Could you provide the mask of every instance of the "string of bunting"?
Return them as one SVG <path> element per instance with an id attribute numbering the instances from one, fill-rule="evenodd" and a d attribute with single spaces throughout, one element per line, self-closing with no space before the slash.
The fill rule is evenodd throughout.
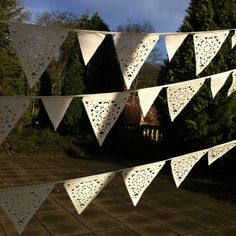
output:
<path id="1" fill-rule="evenodd" d="M 167 88 L 167 100 L 170 117 L 172 121 L 177 117 L 204 83 L 206 79 L 211 79 L 211 91 L 213 99 L 225 83 L 227 79 L 232 73 L 232 83 L 228 91 L 228 96 L 236 91 L 236 69 L 209 76 L 177 83 L 163 85 L 140 89 L 109 93 L 87 94 L 78 95 L 56 96 L 11 96 L 13 97 L 7 96 L 0 97 L 0 109 L 2 122 L 0 124 L 0 144 L 19 120 L 29 105 L 31 99 L 41 99 L 55 130 L 57 129 L 67 110 L 71 102 L 75 98 L 81 98 L 94 132 L 100 146 L 102 145 L 107 135 L 121 114 L 126 104 L 131 93 L 137 93 L 139 98 L 140 106 L 144 117 L 146 116 L 149 110 L 163 88 Z"/>
<path id="2" fill-rule="evenodd" d="M 148 187 L 167 162 L 167 161 L 171 161 L 171 168 L 174 181 L 177 187 L 179 187 L 191 170 L 202 157 L 208 152 L 208 165 L 210 165 L 236 146 L 236 140 L 229 142 L 206 149 L 183 155 L 152 163 L 118 170 L 114 171 L 80 178 L 65 180 L 54 182 L 13 188 L 3 189 L 0 190 L 0 206 L 11 220 L 15 226 L 18 233 L 21 234 L 40 206 L 41 206 L 55 186 L 57 184 L 63 184 L 78 214 L 81 214 L 86 208 L 109 183 L 117 173 L 122 173 L 123 179 L 133 205 L 136 206 L 141 198 L 144 192 Z"/>
<path id="3" fill-rule="evenodd" d="M 169 60 L 171 60 L 188 35 L 193 35 L 193 39 L 196 65 L 196 75 L 200 74 L 209 64 L 218 52 L 228 36 L 230 31 L 235 31 L 231 38 L 231 46 L 234 47 L 236 43 L 236 38 L 235 29 L 230 29 L 209 31 L 176 33 L 136 33 L 114 32 L 101 31 L 83 30 L 68 28 L 53 27 L 41 26 L 29 24 L 12 22 L 4 20 L 0 20 L 0 22 L 8 25 L 11 37 L 11 42 L 16 51 L 24 69 L 30 87 L 33 87 L 65 40 L 69 32 L 73 32 L 77 33 L 80 46 L 85 65 L 87 65 L 94 54 L 107 35 L 112 35 L 118 58 L 123 76 L 127 89 L 129 89 L 140 69 L 150 53 L 157 43 L 161 35 L 165 35 L 165 43 Z"/>

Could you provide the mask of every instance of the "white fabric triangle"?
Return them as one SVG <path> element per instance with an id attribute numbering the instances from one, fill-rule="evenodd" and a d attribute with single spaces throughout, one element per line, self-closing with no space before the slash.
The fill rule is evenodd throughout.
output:
<path id="1" fill-rule="evenodd" d="M 218 92 L 223 86 L 225 83 L 231 72 L 224 72 L 222 73 L 221 73 L 211 76 L 211 87 L 212 97 L 214 98 L 215 96 Z"/>
<path id="2" fill-rule="evenodd" d="M 46 98 L 42 98 L 42 101 L 49 117 L 53 125 L 55 130 L 56 130 L 58 126 L 63 118 L 65 113 L 69 106 L 73 98 L 63 97 L 44 97 Z"/>
<path id="3" fill-rule="evenodd" d="M 215 56 L 219 50 L 226 39 L 229 33 L 229 29 L 224 31 L 194 34 L 193 36 L 194 44 L 195 55 L 196 65 L 196 75 L 200 74 L 209 64 L 211 61 Z"/>
<path id="4" fill-rule="evenodd" d="M 205 80 L 205 77 L 201 79 L 192 80 L 188 81 L 174 84 L 175 85 L 170 85 L 167 89 L 167 93 L 168 107 L 171 119 L 173 121 L 184 108 L 189 102 L 191 99 L 198 91 L 203 84 Z"/>
<path id="5" fill-rule="evenodd" d="M 127 89 L 129 89 L 133 81 L 137 75 L 140 69 L 152 50 L 159 39 L 159 34 L 149 33 L 117 33 L 114 37 L 114 41 L 119 61 L 121 69 Z"/>
<path id="6" fill-rule="evenodd" d="M 232 83 L 228 91 L 228 95 L 229 97 L 232 93 L 236 91 L 236 71 L 233 71 L 232 76 Z"/>
<path id="7" fill-rule="evenodd" d="M 165 36 L 165 43 L 168 56 L 170 62 L 176 52 L 183 42 L 188 35 L 188 33 L 185 34 L 182 34 L 168 35 Z"/>
<path id="8" fill-rule="evenodd" d="M 160 161 L 162 162 L 158 162 L 144 165 L 135 167 L 134 168 L 130 168 L 122 172 L 122 173 L 126 187 L 129 193 L 129 194 L 134 206 L 136 206 L 142 195 L 146 189 L 151 183 L 156 176 L 165 164 L 165 161 Z"/>
<path id="9" fill-rule="evenodd" d="M 96 51 L 97 49 L 103 41 L 105 37 L 105 35 L 101 33 L 79 31 L 78 34 L 78 38 L 80 46 L 85 65 L 87 65 L 90 60 Z"/>
<path id="10" fill-rule="evenodd" d="M 42 27 L 38 27 L 31 25 L 19 24 L 9 23 L 9 30 L 11 34 L 12 39 L 12 43 L 18 55 L 25 72 L 30 87 L 33 87 L 47 67 L 64 41 L 68 33 L 58 28 Z"/>
<path id="11" fill-rule="evenodd" d="M 99 193 L 111 180 L 115 175 L 116 174 L 112 172 L 108 173 L 97 175 L 71 180 L 69 180 L 64 183 L 64 186 L 72 202 L 78 213 L 79 214 L 81 214 L 92 201 Z"/>
<path id="12" fill-rule="evenodd" d="M 0 192 L 0 205 L 6 214 L 11 220 L 15 226 L 18 233 L 21 234 L 27 225 L 38 209 L 46 199 L 53 188 L 55 184 L 44 184 L 46 185 L 41 185 L 26 187 L 21 187 L 12 189 L 2 190 Z"/>
<path id="13" fill-rule="evenodd" d="M 236 31 L 235 29 L 234 34 L 231 38 L 231 48 L 233 49 L 236 44 Z"/>
<path id="14" fill-rule="evenodd" d="M 203 150 L 188 154 L 173 158 L 171 161 L 171 167 L 174 180 L 177 187 L 179 187 L 182 182 L 187 176 L 193 167 L 201 158 L 208 150 L 208 149 L 204 150 Z"/>
<path id="15" fill-rule="evenodd" d="M 159 94 L 162 89 L 161 85 L 160 87 L 156 86 L 157 87 L 152 87 L 148 88 L 140 89 L 138 91 L 139 100 L 142 111 L 144 117 L 146 116 L 149 110 L 156 98 Z"/>
<path id="16" fill-rule="evenodd" d="M 14 127 L 21 117 L 29 105 L 31 101 L 30 99 L 24 98 L 7 98 L 1 97 L 0 100 L 0 144 Z"/>
<path id="17" fill-rule="evenodd" d="M 96 137 L 100 145 L 101 146 L 105 138 L 119 117 L 125 106 L 129 97 L 130 93 L 131 92 L 116 92 L 114 93 L 107 93 L 84 96 L 82 100 L 89 119 L 93 129 Z"/>
<path id="18" fill-rule="evenodd" d="M 223 144 L 215 146 L 209 149 L 208 154 L 208 165 L 210 165 L 215 161 L 221 157 L 230 150 L 236 146 L 236 140 Z"/>

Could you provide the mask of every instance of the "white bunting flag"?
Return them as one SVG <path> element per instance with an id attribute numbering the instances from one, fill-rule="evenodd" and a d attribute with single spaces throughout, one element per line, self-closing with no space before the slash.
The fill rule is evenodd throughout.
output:
<path id="1" fill-rule="evenodd" d="M 233 71 L 232 76 L 232 83 L 228 91 L 228 96 L 229 96 L 236 91 L 236 71 Z"/>
<path id="2" fill-rule="evenodd" d="M 116 174 L 112 172 L 108 173 L 97 175 L 71 180 L 69 180 L 64 183 L 64 186 L 72 202 L 78 213 L 79 214 L 81 214 L 92 201 L 99 193 L 111 180 L 115 175 Z"/>
<path id="3" fill-rule="evenodd" d="M 221 157 L 230 150 L 236 146 L 236 140 L 233 141 L 219 145 L 213 147 L 209 149 L 208 154 L 208 165 L 210 165 L 214 162 Z"/>
<path id="4" fill-rule="evenodd" d="M 53 125 L 55 130 L 56 130 L 58 126 L 63 118 L 65 113 L 71 102 L 73 98 L 67 97 L 44 97 L 46 98 L 42 98 L 42 101 L 49 117 Z"/>
<path id="5" fill-rule="evenodd" d="M 167 89 L 167 94 L 168 106 L 171 119 L 173 121 L 184 108 L 189 102 L 191 99 L 198 91 L 203 84 L 205 80 L 204 78 L 200 79 L 192 80 L 188 81 L 174 84 L 175 85 L 170 85 Z"/>
<path id="6" fill-rule="evenodd" d="M 130 93 L 128 92 L 117 92 L 113 93 L 107 93 L 90 95 L 84 96 L 82 100 L 89 119 L 93 129 L 96 137 L 100 145 L 101 146 L 105 138 L 119 117 L 125 106 L 129 97 Z"/>
<path id="7" fill-rule="evenodd" d="M 122 172 L 122 173 L 126 187 L 129 193 L 129 194 L 134 206 L 136 206 L 142 195 L 146 189 L 151 183 L 156 176 L 165 164 L 165 161 L 160 161 L 162 162 L 158 162 L 135 167 L 134 168 L 130 168 Z"/>
<path id="8" fill-rule="evenodd" d="M 24 98 L 9 98 L 1 97 L 0 100 L 0 144 L 14 127 L 21 117 L 29 105 L 31 101 L 30 99 Z"/>
<path id="9" fill-rule="evenodd" d="M 11 34 L 12 39 L 12 43 L 18 55 L 25 72 L 30 87 L 33 87 L 47 67 L 64 41 L 68 33 L 68 32 L 58 28 L 42 27 L 37 27 L 32 25 L 20 24 L 9 23 L 9 30 Z"/>
<path id="10" fill-rule="evenodd" d="M 152 87 L 148 88 L 140 89 L 138 91 L 139 100 L 142 111 L 144 117 L 146 116 L 149 110 L 156 98 L 159 94 L 162 89 L 161 85 L 160 87 L 156 86 L 157 87 Z"/>
<path id="11" fill-rule="evenodd" d="M 229 29 L 224 31 L 194 34 L 193 36 L 194 44 L 195 55 L 196 65 L 196 75 L 200 74 L 209 64 L 215 56 L 219 50 L 226 39 L 229 33 Z"/>
<path id="12" fill-rule="evenodd" d="M 170 35 L 165 35 L 165 43 L 168 56 L 169 61 L 171 61 L 171 60 L 176 52 L 183 42 L 188 35 L 188 33 L 184 34 L 180 34 Z"/>
<path id="13" fill-rule="evenodd" d="M 27 187 L 22 187 L 11 189 L 4 190 L 0 190 L 0 205 L 6 214 L 11 220 L 15 226 L 18 233 L 21 234 L 27 225 L 38 209 L 46 199 L 52 190 L 54 186 L 53 184 L 46 184 L 44 185 L 33 186 Z"/>
<path id="14" fill-rule="evenodd" d="M 133 81 L 137 75 L 140 69 L 152 50 L 159 39 L 159 34 L 149 33 L 116 33 L 114 37 L 114 41 L 119 61 L 121 69 L 127 89 L 130 88 Z"/>
<path id="15" fill-rule="evenodd" d="M 233 49 L 236 44 L 236 31 L 235 29 L 234 34 L 231 38 L 231 48 Z"/>
<path id="16" fill-rule="evenodd" d="M 231 72 L 225 72 L 221 73 L 214 75 L 211 76 L 211 87 L 212 97 L 214 98 L 215 96 L 218 92 L 223 86 L 225 83 Z"/>
<path id="17" fill-rule="evenodd" d="M 90 60 L 96 51 L 97 49 L 103 41 L 105 37 L 105 34 L 92 32 L 79 31 L 78 34 L 78 38 L 80 46 L 85 65 L 87 65 Z"/>
<path id="18" fill-rule="evenodd" d="M 177 187 L 179 187 L 182 182 L 187 176 L 193 167 L 201 158 L 208 150 L 208 149 L 204 150 L 203 150 L 188 154 L 173 158 L 171 161 L 171 167 L 174 180 Z"/>

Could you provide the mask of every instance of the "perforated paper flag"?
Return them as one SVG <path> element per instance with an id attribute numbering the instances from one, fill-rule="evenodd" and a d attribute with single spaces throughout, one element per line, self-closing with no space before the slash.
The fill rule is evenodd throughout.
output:
<path id="1" fill-rule="evenodd" d="M 97 175 L 71 180 L 65 181 L 64 186 L 72 202 L 78 213 L 79 214 L 81 214 L 92 201 L 99 193 L 111 180 L 115 175 L 115 174 L 111 172 L 109 173 L 108 173 Z"/>
<path id="2" fill-rule="evenodd" d="M 236 140 L 233 141 L 219 145 L 213 147 L 209 149 L 208 154 L 208 165 L 210 165 L 214 162 L 221 157 L 230 150 L 236 146 Z"/>
<path id="3" fill-rule="evenodd" d="M 137 75 L 140 69 L 152 50 L 159 39 L 159 35 L 152 33 L 117 33 L 114 37 L 114 41 L 121 69 L 127 89 L 130 88 L 133 81 Z"/>
<path id="4" fill-rule="evenodd" d="M 212 97 L 214 98 L 215 96 L 218 92 L 223 86 L 225 83 L 231 72 L 225 72 L 221 73 L 214 75 L 211 76 L 211 87 Z"/>
<path id="5" fill-rule="evenodd" d="M 53 125 L 55 130 L 56 130 L 58 126 L 63 118 L 65 113 L 71 102 L 73 98 L 63 97 L 46 97 L 41 99 L 44 105 L 48 115 Z"/>
<path id="6" fill-rule="evenodd" d="M 37 27 L 32 25 L 20 24 L 9 23 L 9 28 L 11 35 L 12 39 L 12 43 L 18 55 L 25 72 L 30 87 L 33 87 L 47 67 L 64 41 L 68 33 L 68 32 L 58 28 L 42 27 Z"/>
<path id="7" fill-rule="evenodd" d="M 146 189 L 151 183 L 156 176 L 165 164 L 165 161 L 160 161 L 162 162 L 158 162 L 144 165 L 135 167 L 134 168 L 130 168 L 122 172 L 123 178 L 131 199 L 133 203 L 134 206 L 136 206 L 142 195 Z"/>
<path id="8" fill-rule="evenodd" d="M 231 39 L 231 48 L 233 49 L 236 44 L 236 31 L 234 31 L 234 34 Z"/>
<path id="9" fill-rule="evenodd" d="M 11 98 L 1 97 L 0 100 L 0 144 L 14 127 L 21 117 L 29 105 L 31 100 L 26 98 Z"/>
<path id="10" fill-rule="evenodd" d="M 168 56 L 169 61 L 171 61 L 171 60 L 176 52 L 183 42 L 188 35 L 187 33 L 185 34 L 181 34 L 169 35 L 165 35 L 165 43 Z"/>
<path id="11" fill-rule="evenodd" d="M 96 51 L 97 49 L 103 41 L 105 37 L 105 34 L 100 33 L 88 32 L 83 31 L 79 31 L 78 33 L 78 37 L 81 50 L 85 65 L 87 65 L 90 60 Z"/>
<path id="12" fill-rule="evenodd" d="M 96 137 L 101 146 L 106 136 L 115 123 L 119 117 L 125 106 L 129 97 L 130 92 L 121 92 L 119 93 L 109 93 L 97 94 L 86 96 L 84 96 L 82 100 L 86 110 L 88 116 Z"/>
<path id="13" fill-rule="evenodd" d="M 182 182 L 187 176 L 193 167 L 201 158 L 208 150 L 206 149 L 207 150 L 203 150 L 188 154 L 173 158 L 171 161 L 171 167 L 173 176 L 177 187 L 179 187 Z"/>
<path id="14" fill-rule="evenodd" d="M 152 87 L 148 88 L 140 89 L 138 91 L 139 100 L 142 111 L 144 117 L 146 116 L 149 110 L 156 98 L 159 94 L 162 89 L 162 87 L 158 87 L 158 86 L 156 87 Z"/>
<path id="15" fill-rule="evenodd" d="M 43 202 L 44 202 L 55 185 L 51 184 L 46 184 L 44 185 L 33 186 L 27 187 L 22 187 L 11 189 L 4 190 L 0 190 L 0 206 L 11 220 L 15 226 L 18 233 L 21 234 L 29 222 Z"/>
<path id="16" fill-rule="evenodd" d="M 168 106 L 171 119 L 173 121 L 184 108 L 189 102 L 191 99 L 198 91 L 203 84 L 205 80 L 204 78 L 200 79 L 197 79 L 171 85 L 167 88 L 167 94 Z"/>
<path id="17" fill-rule="evenodd" d="M 211 61 L 215 56 L 228 36 L 229 32 L 228 30 L 224 31 L 194 34 L 193 36 L 196 64 L 196 75 L 200 74 L 209 64 Z"/>
<path id="18" fill-rule="evenodd" d="M 236 91 L 236 71 L 233 71 L 232 76 L 232 83 L 228 91 L 228 96 L 229 96 Z"/>

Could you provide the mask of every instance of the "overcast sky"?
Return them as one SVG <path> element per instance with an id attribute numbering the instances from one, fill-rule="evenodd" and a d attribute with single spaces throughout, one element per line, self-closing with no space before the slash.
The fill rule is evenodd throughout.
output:
<path id="1" fill-rule="evenodd" d="M 155 32 L 175 32 L 181 24 L 183 19 L 190 0 L 22 0 L 23 4 L 27 8 L 32 12 L 33 16 L 46 10 L 49 11 L 67 11 L 79 14 L 82 14 L 86 9 L 91 14 L 98 12 L 102 19 L 109 25 L 110 29 L 115 31 L 118 25 L 125 24 L 129 19 L 133 22 L 142 22 L 143 20 L 148 21 L 155 27 Z"/>

